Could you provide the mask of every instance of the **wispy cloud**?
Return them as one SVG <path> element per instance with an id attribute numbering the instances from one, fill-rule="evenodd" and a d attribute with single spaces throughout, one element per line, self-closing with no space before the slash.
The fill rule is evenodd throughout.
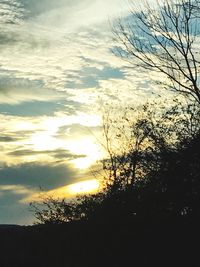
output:
<path id="1" fill-rule="evenodd" d="M 41 186 L 47 190 L 56 190 L 81 178 L 88 178 L 88 174 L 84 171 L 103 155 L 100 145 L 97 140 L 100 136 L 102 122 L 101 118 L 102 106 L 106 103 L 112 103 L 112 105 L 139 103 L 150 97 L 153 86 L 149 82 L 149 74 L 145 73 L 141 79 L 139 70 L 134 70 L 110 51 L 114 45 L 108 21 L 122 13 L 126 13 L 128 6 L 124 8 L 124 0 L 59 0 L 3 0 L 0 4 L 0 116 L 1 123 L 0 149 L 0 156 L 3 160 L 0 165 L 0 195 L 8 210 L 13 211 L 10 203 L 15 201 L 15 208 L 19 210 L 21 200 L 25 197 L 29 198 Z M 5 202 L 5 191 L 9 194 L 10 204 Z M 10 219 L 4 215 L 6 221 L 16 220 L 17 213 Z M 0 206 L 0 210 L 5 213 L 5 209 Z"/>

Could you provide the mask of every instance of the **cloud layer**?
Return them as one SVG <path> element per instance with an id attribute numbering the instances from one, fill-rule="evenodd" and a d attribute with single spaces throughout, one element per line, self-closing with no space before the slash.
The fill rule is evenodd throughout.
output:
<path id="1" fill-rule="evenodd" d="M 40 186 L 46 191 L 57 189 L 81 179 L 88 179 L 88 171 L 83 169 L 95 163 L 95 160 L 103 155 L 98 139 L 101 131 L 101 119 L 103 107 L 106 103 L 112 103 L 112 105 L 135 104 L 143 101 L 151 96 L 152 86 L 149 82 L 150 76 L 148 72 L 141 77 L 140 71 L 132 69 L 114 55 L 111 51 L 114 45 L 108 21 L 112 21 L 117 16 L 127 13 L 128 5 L 125 7 L 123 0 L 59 0 L 3 0 L 0 5 L 0 117 L 1 121 L 0 154 L 2 161 L 0 165 L 0 195 L 1 199 L 0 210 L 2 216 L 0 223 L 12 223 L 32 220 L 25 210 L 26 206 L 22 203 L 23 198 L 27 198 L 38 191 Z M 20 215 L 19 210 L 24 210 Z"/>

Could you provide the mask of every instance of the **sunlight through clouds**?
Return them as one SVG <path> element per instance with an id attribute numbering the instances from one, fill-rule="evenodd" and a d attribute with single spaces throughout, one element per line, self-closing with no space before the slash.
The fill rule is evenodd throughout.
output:
<path id="1" fill-rule="evenodd" d="M 92 178 L 94 179 L 89 179 L 82 181 L 77 182 L 54 190 L 52 190 L 45 192 L 39 192 L 33 193 L 35 192 L 29 192 L 29 195 L 22 198 L 20 201 L 21 204 L 24 204 L 36 201 L 40 201 L 44 198 L 47 197 L 51 197 L 53 196 L 60 199 L 64 198 L 68 199 L 72 199 L 78 195 L 88 194 L 92 194 L 98 192 L 101 188 L 100 182 L 96 179 Z M 27 190 L 23 188 L 22 189 L 15 186 L 3 186 L 1 187 L 3 191 L 10 190 L 16 190 L 23 194 L 27 193 L 28 190 Z"/>
<path id="2" fill-rule="evenodd" d="M 84 169 L 89 167 L 93 165 L 98 160 L 102 159 L 105 154 L 101 145 L 97 143 L 97 139 L 95 143 L 95 139 L 90 137 L 86 137 L 88 138 L 82 138 L 72 141 L 68 143 L 67 148 L 68 149 L 75 154 L 82 154 L 86 156 L 84 157 L 75 159 L 71 161 L 77 169 Z"/>
<path id="3" fill-rule="evenodd" d="M 136 70 L 131 71 L 127 64 L 117 57 L 111 51 L 114 45 L 110 24 L 117 17 L 126 15 L 129 7 L 125 0 L 72 0 L 4 0 L 0 5 L 0 117 L 1 121 L 0 152 L 0 195 L 7 186 L 13 186 L 7 181 L 12 181 L 14 187 L 18 185 L 18 189 L 9 191 L 11 200 L 17 194 L 17 206 L 23 198 L 19 193 L 24 184 L 24 177 L 27 177 L 25 190 L 28 200 L 33 190 L 39 191 L 39 186 L 43 185 L 45 193 L 51 185 L 52 189 L 61 195 L 67 192 L 65 186 L 81 180 L 88 180 L 88 170 L 105 156 L 105 152 L 102 146 L 102 113 L 105 104 L 110 103 L 117 105 L 125 103 L 134 104 L 139 103 L 151 97 L 152 87 L 147 83 L 142 85 L 144 90 L 137 90 L 141 85 L 140 73 Z M 90 182 L 75 186 L 74 194 L 76 190 L 81 192 L 94 189 L 97 184 Z M 32 183 L 32 178 L 38 186 L 38 190 Z M 38 177 L 44 180 L 39 182 Z"/>
<path id="4" fill-rule="evenodd" d="M 89 180 L 81 182 L 76 183 L 68 186 L 67 190 L 72 194 L 90 193 L 93 193 L 99 189 L 100 185 L 98 181 L 94 179 L 93 180 Z"/>

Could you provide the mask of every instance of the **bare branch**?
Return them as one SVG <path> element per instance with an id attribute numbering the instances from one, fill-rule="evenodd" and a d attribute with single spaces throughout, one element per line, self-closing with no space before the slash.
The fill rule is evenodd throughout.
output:
<path id="1" fill-rule="evenodd" d="M 119 19 L 114 25 L 113 30 L 117 42 L 119 42 L 122 46 L 114 51 L 115 53 L 135 66 L 141 66 L 146 69 L 155 70 L 165 75 L 168 81 L 168 88 L 172 89 L 188 97 L 188 94 L 200 104 L 200 89 L 198 81 L 199 73 L 199 54 L 196 47 L 197 43 L 197 38 L 200 33 L 200 18 L 199 14 L 200 6 L 200 1 L 196 0 L 169 0 L 165 1 L 161 0 L 157 0 L 157 4 L 155 8 L 151 7 L 146 1 L 141 11 L 133 8 L 129 17 L 123 20 Z"/>

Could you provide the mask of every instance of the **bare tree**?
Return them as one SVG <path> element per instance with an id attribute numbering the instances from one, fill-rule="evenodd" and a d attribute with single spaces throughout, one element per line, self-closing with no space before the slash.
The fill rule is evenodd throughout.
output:
<path id="1" fill-rule="evenodd" d="M 106 188 L 110 186 L 111 190 L 116 190 L 123 189 L 130 186 L 133 186 L 138 179 L 144 178 L 145 174 L 142 161 L 142 158 L 145 152 L 150 148 L 157 146 L 162 143 L 167 139 L 167 135 L 171 135 L 163 123 L 167 123 L 169 128 L 169 121 L 164 113 L 160 118 L 156 113 L 160 110 L 161 111 L 163 107 L 160 103 L 152 102 L 154 103 L 149 103 L 133 108 L 128 107 L 120 114 L 118 116 L 113 108 L 113 115 L 111 111 L 104 114 L 103 121 L 103 131 L 105 143 L 104 147 L 107 152 L 108 157 L 103 160 L 103 169 L 105 170 L 106 184 Z M 172 138 L 170 138 L 170 142 L 172 142 Z M 157 143 L 154 145 L 155 139 Z"/>
<path id="2" fill-rule="evenodd" d="M 166 87 L 176 91 L 188 97 L 197 100 L 200 104 L 200 94 L 199 77 L 200 71 L 199 50 L 198 41 L 200 37 L 200 0 L 158 0 L 154 2 L 142 2 L 141 8 L 133 6 L 131 10 L 130 16 L 125 19 L 120 19 L 114 24 L 113 29 L 116 39 L 122 45 L 117 47 L 116 53 L 126 60 L 137 66 L 143 67 L 143 68 L 157 71 L 163 74 L 167 80 L 163 79 L 163 83 Z"/>

